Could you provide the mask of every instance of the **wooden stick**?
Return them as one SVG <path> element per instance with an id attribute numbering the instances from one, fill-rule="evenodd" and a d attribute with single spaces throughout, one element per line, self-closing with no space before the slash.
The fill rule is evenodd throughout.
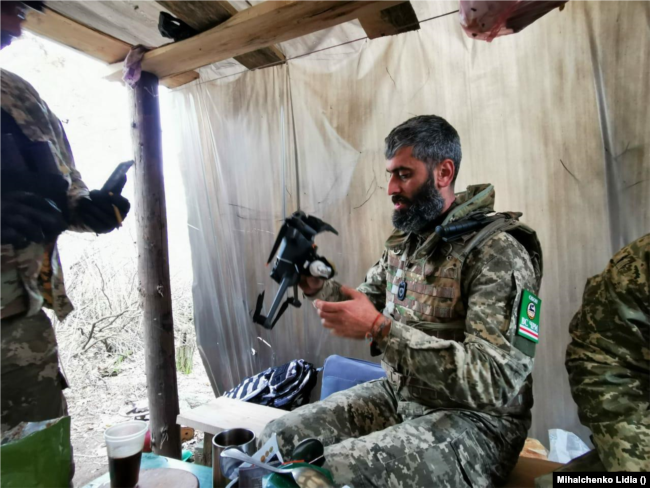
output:
<path id="1" fill-rule="evenodd" d="M 145 349 L 145 361 L 153 453 L 177 459 L 181 458 L 180 427 L 175 423 L 179 411 L 169 270 L 166 211 L 162 158 L 160 112 L 158 100 L 158 77 L 145 71 L 131 93 L 132 119 L 132 133 L 135 161 L 135 211 L 137 222 L 138 270 L 143 308 L 143 326 Z"/>

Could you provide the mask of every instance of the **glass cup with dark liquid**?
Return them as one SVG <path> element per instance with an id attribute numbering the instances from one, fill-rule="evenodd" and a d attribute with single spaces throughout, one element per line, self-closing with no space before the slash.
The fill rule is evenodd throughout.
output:
<path id="1" fill-rule="evenodd" d="M 145 437 L 148 427 L 147 423 L 142 421 L 129 421 L 111 427 L 105 431 L 104 436 L 106 444 L 109 464 L 109 469 L 111 488 L 134 488 L 138 483 L 142 451 L 144 446 Z"/>

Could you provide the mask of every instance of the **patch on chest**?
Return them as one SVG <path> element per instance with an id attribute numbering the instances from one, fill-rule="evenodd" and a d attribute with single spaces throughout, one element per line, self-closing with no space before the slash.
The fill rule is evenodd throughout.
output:
<path id="1" fill-rule="evenodd" d="M 406 281 L 402 281 L 399 285 L 398 289 L 397 296 L 399 300 L 404 300 L 406 296 L 407 287 L 407 283 Z"/>

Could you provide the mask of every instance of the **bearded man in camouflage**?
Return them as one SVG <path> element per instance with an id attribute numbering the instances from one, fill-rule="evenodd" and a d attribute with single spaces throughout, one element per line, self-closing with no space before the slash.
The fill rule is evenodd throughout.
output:
<path id="1" fill-rule="evenodd" d="M 585 287 L 582 305 L 570 324 L 571 341 L 566 351 L 566 362 L 573 399 L 577 402 L 580 420 L 592 431 L 592 440 L 596 449 L 574 460 L 557 472 L 614 472 L 619 471 L 650 472 L 650 233 L 623 248 L 612 258 L 603 272 L 589 279 Z M 537 478 L 536 487 L 552 487 L 552 474 Z"/>
<path id="2" fill-rule="evenodd" d="M 72 306 L 66 295 L 56 242 L 58 235 L 67 229 L 100 233 L 109 232 L 119 226 L 116 210 L 125 218 L 130 203 L 123 197 L 99 190 L 89 191 L 75 168 L 73 157 L 62 125 L 31 85 L 15 74 L 1 70 L 2 153 L 1 232 L 1 428 L 3 433 L 21 422 L 48 420 L 68 415 L 63 391 L 65 382 L 58 366 L 57 344 L 51 322 L 42 310 L 44 306 L 52 309 L 61 321 L 72 311 Z M 21 34 L 21 25 L 26 8 L 43 9 L 42 2 L 23 2 L 1 1 L 1 32 L 3 48 Z"/>
<path id="3" fill-rule="evenodd" d="M 418 116 L 396 127 L 386 138 L 386 169 L 390 175 L 388 193 L 394 203 L 393 230 L 380 260 L 369 270 L 365 280 L 356 290 L 331 281 L 308 278 L 300 286 L 312 299 L 324 326 L 340 337 L 369 340 L 372 355 L 381 355 L 387 377 L 334 394 L 323 401 L 302 407 L 268 425 L 260 438 L 262 442 L 276 432 L 282 452 L 289 452 L 302 438 L 317 437 L 325 444 L 325 463 L 338 485 L 414 487 L 488 487 L 504 482 L 517 461 L 531 422 L 533 357 L 539 332 L 539 289 L 542 273 L 541 248 L 533 230 L 518 222 L 519 213 L 494 214 L 495 189 L 489 184 L 471 186 L 463 193 L 454 194 L 454 184 L 462 160 L 459 134 L 442 117 Z M 520 318 L 522 309 L 529 319 Z"/>

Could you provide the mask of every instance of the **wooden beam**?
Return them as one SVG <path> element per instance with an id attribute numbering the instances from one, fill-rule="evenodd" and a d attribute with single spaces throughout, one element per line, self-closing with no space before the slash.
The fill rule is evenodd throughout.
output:
<path id="1" fill-rule="evenodd" d="M 138 266 L 139 286 L 143 310 L 143 332 L 145 348 L 145 367 L 153 452 L 159 455 L 180 459 L 181 453 L 180 429 L 176 422 L 179 411 L 168 253 L 167 227 L 163 170 L 161 125 L 158 98 L 158 77 L 143 71 L 140 79 L 131 93 L 132 119 L 132 134 L 135 162 L 135 211 L 137 223 Z"/>
<path id="2" fill-rule="evenodd" d="M 386 36 L 394 35 L 420 29 L 419 21 L 411 3 L 407 2 L 358 18 L 369 39 L 374 39 Z"/>
<path id="3" fill-rule="evenodd" d="M 200 78 L 199 72 L 193 71 L 183 73 L 165 78 L 159 81 L 162 85 L 168 88 L 173 89 L 191 82 Z"/>
<path id="4" fill-rule="evenodd" d="M 399 1 L 267 1 L 237 13 L 233 17 L 222 24 L 189 39 L 155 49 L 145 54 L 142 63 L 142 70 L 154 73 L 161 78 L 188 71 L 281 42 L 289 40 L 344 23 L 403 2 Z M 113 73 L 108 79 L 119 79 Z"/>
<path id="5" fill-rule="evenodd" d="M 132 47 L 130 44 L 76 22 L 46 7 L 42 13 L 28 9 L 25 21 L 22 25 L 25 29 L 36 34 L 110 64 L 116 63 L 124 60 Z M 176 88 L 199 78 L 199 74 L 193 70 L 175 76 L 167 77 L 160 83 L 169 88 Z"/>
<path id="6" fill-rule="evenodd" d="M 110 36 L 87 27 L 65 17 L 45 7 L 42 13 L 28 9 L 23 26 L 27 30 L 89 55 L 110 64 L 124 60 L 131 48 L 129 44 Z"/>
<path id="7" fill-rule="evenodd" d="M 141 0 L 126 0 L 110 1 L 102 0 L 98 1 L 92 0 L 54 0 L 47 2 L 48 7 L 62 15 L 84 25 L 117 38 L 131 45 L 143 45 L 149 47 L 159 47 L 171 41 L 161 35 L 158 29 L 159 18 L 161 7 L 153 1 Z"/>
<path id="8" fill-rule="evenodd" d="M 164 1 L 158 0 L 157 3 L 161 5 L 173 15 L 186 23 L 197 31 L 202 32 L 224 22 L 237 13 L 237 10 L 227 2 L 215 1 L 197 1 L 193 0 L 179 1 L 174 0 L 170 1 Z"/>
<path id="9" fill-rule="evenodd" d="M 250 70 L 267 67 L 270 65 L 276 65 L 286 63 L 286 58 L 277 46 L 270 46 L 265 48 L 260 49 L 234 57 L 234 59 Z"/>
<path id="10" fill-rule="evenodd" d="M 236 14 L 237 10 L 227 1 L 200 1 L 189 0 L 185 1 L 157 1 L 172 14 L 199 32 L 203 32 L 226 21 Z M 283 63 L 286 59 L 283 53 L 275 46 L 271 46 L 247 53 L 233 58 L 248 69 L 254 69 Z"/>

